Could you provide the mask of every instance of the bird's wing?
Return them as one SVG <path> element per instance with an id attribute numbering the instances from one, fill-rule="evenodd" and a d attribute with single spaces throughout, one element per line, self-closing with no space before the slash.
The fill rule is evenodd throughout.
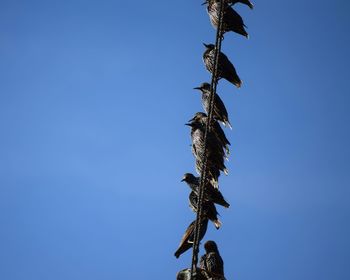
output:
<path id="1" fill-rule="evenodd" d="M 219 59 L 220 65 L 219 65 L 222 70 L 222 72 L 230 75 L 232 74 L 237 75 L 236 71 L 233 65 L 228 58 L 224 53 L 220 53 L 220 55 Z"/>
<path id="2" fill-rule="evenodd" d="M 228 24 L 228 25 L 237 26 L 241 26 L 241 25 L 245 26 L 242 18 L 232 7 L 228 6 L 226 9 L 225 14 L 225 22 L 229 23 Z"/>
<path id="3" fill-rule="evenodd" d="M 191 239 L 191 234 L 192 236 L 195 224 L 195 221 L 193 221 L 188 227 L 182 238 L 180 242 L 180 246 L 179 247 L 183 246 L 181 245 L 189 241 L 193 241 L 189 239 Z M 193 237 L 192 238 L 193 240 Z"/>

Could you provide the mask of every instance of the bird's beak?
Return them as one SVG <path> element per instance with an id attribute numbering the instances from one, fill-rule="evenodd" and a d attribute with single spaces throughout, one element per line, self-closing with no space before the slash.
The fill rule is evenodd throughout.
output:
<path id="1" fill-rule="evenodd" d="M 193 124 L 189 123 L 184 124 L 191 127 L 193 126 Z"/>
<path id="2" fill-rule="evenodd" d="M 194 117 L 187 122 L 192 123 L 195 119 L 195 117 Z"/>
<path id="3" fill-rule="evenodd" d="M 201 90 L 201 87 L 196 87 L 192 89 Z"/>
<path id="4" fill-rule="evenodd" d="M 205 2 L 200 5 L 204 5 L 208 3 L 208 1 L 205 1 Z"/>
<path id="5" fill-rule="evenodd" d="M 181 182 L 185 181 L 185 177 L 183 177 L 181 181 Z"/>
<path id="6" fill-rule="evenodd" d="M 204 43 L 203 44 L 207 49 L 209 45 L 208 45 Z"/>

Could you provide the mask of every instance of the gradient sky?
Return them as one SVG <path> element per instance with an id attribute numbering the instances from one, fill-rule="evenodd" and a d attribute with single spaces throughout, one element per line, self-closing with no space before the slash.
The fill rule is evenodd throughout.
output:
<path id="1" fill-rule="evenodd" d="M 180 180 L 184 172 L 194 172 L 194 162 L 190 147 L 189 128 L 183 125 L 196 112 L 202 110 L 198 93 L 191 88 L 211 79 L 202 62 L 203 42 L 213 42 L 215 34 L 200 0 L 160 1 L 76 1 L 0 0 L 0 280 L 101 280 L 140 279 L 151 280 L 174 279 L 177 271 L 190 265 L 191 252 L 186 252 L 178 261 L 173 255 L 186 227 L 194 218 L 187 201 L 188 189 Z M 349 97 L 350 3 L 344 0 L 324 1 L 256 1 L 253 12 L 244 6 L 237 7 L 248 27 L 249 40 L 234 34 L 226 34 L 222 50 L 230 57 L 245 84 L 238 90 L 224 80 L 219 84 L 218 92 L 226 104 L 234 130 L 226 132 L 232 144 L 232 154 L 227 165 L 231 174 L 221 177 L 221 190 L 232 207 L 228 210 L 218 207 L 223 225 L 217 232 L 211 223 L 205 239 L 216 240 L 224 259 L 227 279 L 248 280 L 341 280 L 350 279 L 350 207 L 349 202 L 350 160 Z"/>

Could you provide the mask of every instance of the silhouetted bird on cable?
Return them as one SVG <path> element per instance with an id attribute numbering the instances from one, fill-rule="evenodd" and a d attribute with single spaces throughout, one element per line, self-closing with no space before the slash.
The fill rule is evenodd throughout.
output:
<path id="1" fill-rule="evenodd" d="M 230 205 L 225 199 L 220 191 L 212 186 L 208 180 L 207 183 L 203 186 L 205 187 L 204 194 L 204 200 L 212 202 L 220 205 L 226 207 L 224 208 L 229 208 Z M 193 192 L 194 192 L 198 195 L 199 194 L 200 178 L 201 177 L 196 177 L 192 174 L 190 173 L 185 173 L 181 181 L 182 181 L 186 182 Z"/>
<path id="2" fill-rule="evenodd" d="M 219 279 L 224 277 L 224 263 L 221 257 L 216 244 L 214 241 L 207 241 L 204 245 L 204 246 L 206 253 L 201 257 L 200 264 L 200 268 L 208 272 L 209 276 L 215 279 Z"/>
<path id="3" fill-rule="evenodd" d="M 222 224 L 220 220 L 218 218 L 218 213 L 215 206 L 213 202 L 204 200 L 202 206 L 202 210 L 203 216 L 208 218 L 209 220 L 213 222 L 217 230 L 220 228 Z M 191 209 L 196 213 L 197 213 L 198 195 L 193 191 L 192 190 L 189 196 L 189 204 Z"/>
<path id="4" fill-rule="evenodd" d="M 223 149 L 223 146 L 219 140 L 214 133 L 208 133 L 207 138 L 207 149 L 205 152 L 205 124 L 200 120 L 193 118 L 190 122 L 185 125 L 191 126 L 192 151 L 195 158 L 201 162 L 203 162 L 205 154 L 207 157 L 207 162 L 208 166 L 213 166 L 227 174 L 228 173 L 227 169 L 224 164 L 225 153 Z"/>
<path id="5" fill-rule="evenodd" d="M 226 136 L 223 130 L 217 121 L 213 120 L 213 122 L 211 124 L 211 129 L 212 135 L 213 133 L 217 140 L 225 150 L 228 155 L 229 153 L 229 149 L 230 143 L 226 137 Z M 197 122 L 201 124 L 204 128 L 205 129 L 207 122 L 207 116 L 205 113 L 201 112 L 197 112 L 194 116 L 190 121 L 193 122 Z"/>
<path id="6" fill-rule="evenodd" d="M 245 25 L 242 18 L 231 6 L 226 3 L 225 2 L 224 10 L 223 23 L 222 25 L 223 29 L 223 33 L 227 32 L 232 31 L 239 34 L 244 36 L 247 38 L 249 37 L 248 34 L 245 29 Z M 207 2 L 208 6 L 207 7 L 207 11 L 209 15 L 210 20 L 213 26 L 217 29 L 219 24 L 219 18 L 221 6 L 221 1 L 219 0 L 208 0 Z"/>
<path id="7" fill-rule="evenodd" d="M 176 258 L 179 258 L 181 254 L 185 252 L 193 246 L 194 238 L 194 233 L 195 225 L 196 221 L 193 221 L 188 227 L 181 240 L 178 248 L 174 255 L 175 255 Z M 207 230 L 208 220 L 207 218 L 203 218 L 200 223 L 201 225 L 199 235 L 199 240 L 200 242 L 203 238 Z"/>
<path id="8" fill-rule="evenodd" d="M 230 0 L 226 2 L 230 5 L 235 5 L 237 3 L 241 3 L 246 5 L 251 9 L 255 8 L 254 7 L 254 5 L 248 0 Z"/>
<path id="9" fill-rule="evenodd" d="M 215 119 L 222 122 L 224 126 L 229 126 L 232 130 L 232 127 L 229 121 L 228 114 L 225 106 L 223 102 L 217 93 L 214 94 L 214 99 L 213 116 Z M 193 88 L 201 91 L 202 95 L 202 103 L 203 107 L 207 114 L 209 114 L 210 100 L 210 84 L 208 83 L 203 83 L 198 87 Z"/>
<path id="10" fill-rule="evenodd" d="M 219 55 L 218 68 L 217 70 L 218 78 L 223 78 L 235 85 L 235 86 L 239 88 L 241 86 L 242 82 L 239 77 L 233 65 L 224 53 L 220 52 Z M 207 48 L 203 54 L 203 60 L 207 70 L 211 73 L 213 73 L 215 61 L 215 46 L 212 44 L 205 44 L 203 45 Z"/>

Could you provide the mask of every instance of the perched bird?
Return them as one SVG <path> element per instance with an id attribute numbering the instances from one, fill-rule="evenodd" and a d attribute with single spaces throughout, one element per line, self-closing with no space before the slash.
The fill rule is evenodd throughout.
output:
<path id="1" fill-rule="evenodd" d="M 246 5 L 251 9 L 255 8 L 254 7 L 254 5 L 248 0 L 230 0 L 226 2 L 230 5 L 235 5 L 237 3 L 241 3 Z"/>
<path id="2" fill-rule="evenodd" d="M 205 155 L 207 158 L 207 166 L 211 167 L 215 167 L 217 169 L 222 171 L 226 174 L 229 172 L 224 164 L 225 153 L 222 145 L 219 141 L 217 137 L 212 133 L 208 133 L 207 138 L 207 148 L 205 152 L 205 125 L 201 122 L 195 119 L 193 119 L 185 125 L 191 126 L 192 151 L 192 152 L 196 159 L 201 163 L 203 163 Z"/>
<path id="3" fill-rule="evenodd" d="M 207 182 L 204 186 L 204 200 L 209 201 L 222 206 L 228 209 L 230 205 L 225 199 L 220 191 L 212 186 L 208 180 Z M 200 178 L 201 177 L 195 177 L 193 174 L 189 173 L 185 173 L 181 181 L 182 181 L 186 182 L 189 187 L 190 187 L 192 191 L 198 195 L 199 194 Z"/>
<path id="4" fill-rule="evenodd" d="M 213 115 L 215 119 L 221 122 L 225 126 L 227 126 L 232 129 L 232 127 L 229 121 L 228 114 L 225 106 L 223 102 L 217 93 L 215 93 L 214 96 L 214 102 Z M 193 88 L 201 91 L 202 95 L 202 103 L 203 107 L 207 114 L 209 113 L 210 99 L 210 84 L 208 83 L 203 83 L 198 87 Z"/>
<path id="5" fill-rule="evenodd" d="M 211 131 L 217 140 L 225 150 L 227 154 L 228 156 L 230 152 L 229 149 L 230 143 L 221 127 L 218 123 L 218 122 L 214 120 L 211 124 Z M 205 129 L 207 122 L 207 116 L 205 113 L 201 112 L 197 112 L 194 116 L 190 121 L 193 122 L 197 122 L 201 124 L 204 128 Z"/>
<path id="6" fill-rule="evenodd" d="M 237 88 L 241 87 L 242 82 L 239 77 L 233 65 L 224 53 L 220 52 L 219 55 L 217 74 L 218 74 L 218 78 L 223 78 L 235 85 Z M 215 61 L 215 46 L 212 44 L 205 44 L 203 45 L 207 48 L 203 54 L 203 60 L 207 70 L 211 73 L 213 73 Z"/>
<path id="7" fill-rule="evenodd" d="M 248 34 L 245 29 L 245 25 L 242 18 L 231 6 L 226 3 L 224 3 L 224 8 L 223 23 L 222 25 L 223 29 L 223 33 L 227 32 L 232 31 L 239 34 L 244 36 L 247 38 L 249 37 Z M 218 28 L 219 22 L 219 18 L 221 6 L 221 1 L 219 0 L 208 0 L 207 3 L 208 4 L 207 9 L 208 14 L 212 25 L 216 28 Z"/>
<path id="8" fill-rule="evenodd" d="M 193 246 L 194 238 L 194 233 L 195 225 L 196 221 L 193 221 L 188 227 L 180 242 L 179 246 L 177 250 L 174 254 L 176 258 L 179 258 L 181 254 L 185 252 Z M 201 225 L 199 235 L 199 240 L 200 242 L 203 238 L 207 230 L 208 220 L 207 218 L 203 218 L 200 223 Z"/>
<path id="9" fill-rule="evenodd" d="M 220 220 L 218 218 L 218 213 L 215 206 L 213 202 L 204 200 L 202 206 L 203 215 L 213 222 L 217 230 L 218 229 L 220 228 L 222 224 Z M 189 198 L 190 208 L 196 213 L 197 213 L 198 195 L 193 191 L 192 191 L 189 196 Z"/>
<path id="10" fill-rule="evenodd" d="M 204 245 L 204 246 L 206 253 L 201 257 L 200 264 L 200 268 L 206 271 L 212 277 L 217 277 L 221 278 L 224 277 L 224 263 L 221 257 L 216 244 L 214 241 L 207 241 Z"/>

